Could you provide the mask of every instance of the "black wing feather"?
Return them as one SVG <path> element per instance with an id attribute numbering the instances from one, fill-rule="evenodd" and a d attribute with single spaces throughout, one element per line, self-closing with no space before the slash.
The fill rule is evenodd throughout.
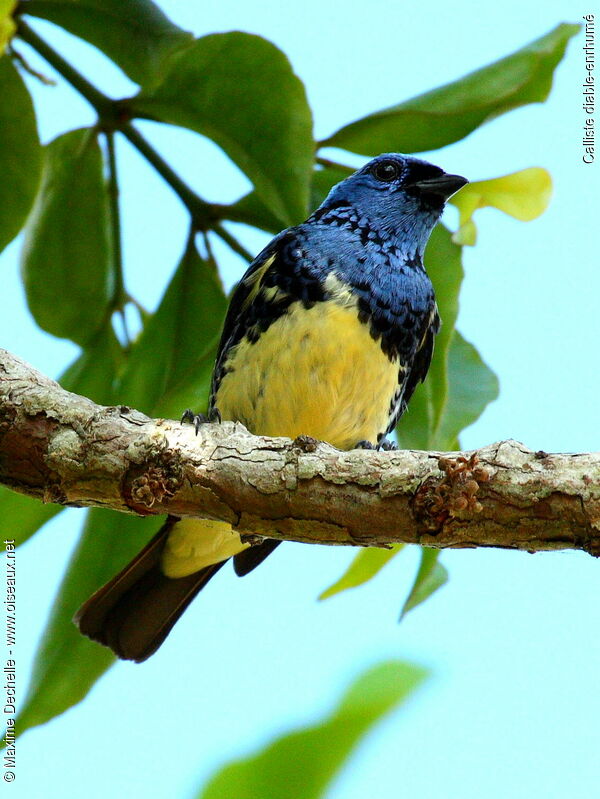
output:
<path id="1" fill-rule="evenodd" d="M 306 233 L 301 226 L 283 231 L 257 256 L 234 291 L 224 325 L 212 379 L 210 405 L 211 409 L 224 371 L 229 350 L 246 335 L 254 341 L 295 302 L 302 302 L 307 308 L 326 297 L 319 273 L 319 259 L 307 252 L 306 243 Z"/>
<path id="2" fill-rule="evenodd" d="M 209 410 L 213 408 L 214 400 L 222 375 L 222 367 L 231 346 L 241 339 L 240 331 L 245 331 L 248 326 L 248 308 L 245 308 L 246 302 L 255 288 L 253 278 L 257 273 L 274 254 L 278 258 L 282 241 L 291 234 L 291 229 L 282 232 L 271 241 L 255 258 L 233 291 L 230 301 L 219 343 L 212 377 Z"/>
<path id="3" fill-rule="evenodd" d="M 426 377 L 431 364 L 434 348 L 434 340 L 440 326 L 440 320 L 436 308 L 431 319 L 428 323 L 421 346 L 417 351 L 414 359 L 406 379 L 403 397 L 403 403 L 406 408 L 418 384 L 424 381 Z"/>
<path id="4" fill-rule="evenodd" d="M 419 383 L 424 381 L 429 370 L 433 356 L 435 338 L 440 326 L 440 318 L 436 307 L 434 307 L 432 314 L 428 319 L 423 335 L 421 345 L 417 351 L 410 366 L 405 373 L 401 388 L 401 399 L 392 409 L 386 435 L 394 429 L 404 412 Z"/>

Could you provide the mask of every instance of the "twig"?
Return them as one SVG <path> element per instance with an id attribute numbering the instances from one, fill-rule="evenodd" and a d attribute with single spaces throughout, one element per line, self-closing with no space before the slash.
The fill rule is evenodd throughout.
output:
<path id="1" fill-rule="evenodd" d="M 123 261 L 121 235 L 121 224 L 119 204 L 119 187 L 113 131 L 105 131 L 108 159 L 108 187 L 110 211 L 111 244 L 114 284 L 112 308 L 120 314 L 126 348 L 130 347 L 131 341 L 128 330 L 125 309 L 127 294 L 124 283 Z"/>

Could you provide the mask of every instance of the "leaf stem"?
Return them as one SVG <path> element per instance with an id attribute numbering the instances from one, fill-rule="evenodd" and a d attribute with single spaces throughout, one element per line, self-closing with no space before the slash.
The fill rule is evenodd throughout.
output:
<path id="1" fill-rule="evenodd" d="M 327 158 L 317 156 L 315 160 L 317 164 L 327 168 L 338 169 L 345 171 L 352 171 L 352 167 L 339 163 Z"/>
<path id="2" fill-rule="evenodd" d="M 134 306 L 139 314 L 142 327 L 151 315 L 145 307 L 134 297 L 128 293 L 126 297 L 126 302 Z"/>
<path id="3" fill-rule="evenodd" d="M 19 17 L 17 21 L 17 32 L 20 38 L 34 49 L 93 106 L 101 119 L 107 116 L 111 118 L 114 114 L 114 101 L 101 92 L 95 87 L 79 72 L 74 68 L 57 52 L 51 47 Z"/>
<path id="4" fill-rule="evenodd" d="M 10 57 L 16 61 L 20 65 L 23 70 L 36 79 L 45 86 L 56 86 L 56 81 L 41 72 L 34 69 L 20 52 L 14 48 L 11 42 L 6 49 Z"/>
<path id="5" fill-rule="evenodd" d="M 114 131 L 105 131 L 104 134 L 107 146 L 108 162 L 108 184 L 111 242 L 114 286 L 112 308 L 120 314 L 126 346 L 129 347 L 131 343 L 126 320 L 125 307 L 127 300 L 127 292 L 125 288 L 124 279 L 120 210 L 119 205 L 119 190 L 114 138 Z"/>
<path id="6" fill-rule="evenodd" d="M 127 123 L 120 126 L 120 131 L 138 151 L 154 168 L 177 195 L 186 207 L 192 217 L 194 227 L 199 230 L 204 230 L 209 227 L 213 217 L 211 204 L 205 201 L 188 186 L 137 129 Z"/>
<path id="7" fill-rule="evenodd" d="M 254 260 L 254 256 L 240 244 L 240 242 L 218 223 L 213 223 L 212 228 L 213 232 L 218 236 L 235 252 L 249 263 Z"/>

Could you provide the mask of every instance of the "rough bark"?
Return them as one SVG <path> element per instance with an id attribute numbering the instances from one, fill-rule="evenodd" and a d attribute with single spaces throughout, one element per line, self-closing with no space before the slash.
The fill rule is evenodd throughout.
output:
<path id="1" fill-rule="evenodd" d="M 207 517 L 229 522 L 244 535 L 326 544 L 388 545 L 396 542 L 419 543 L 435 547 L 500 547 L 534 551 L 572 548 L 600 555 L 600 455 L 533 452 L 514 440 L 496 443 L 473 452 L 363 451 L 342 452 L 305 436 L 295 440 L 253 436 L 239 423 L 206 424 L 196 437 L 193 427 L 169 420 L 153 419 L 125 406 L 105 407 L 69 392 L 4 350 L 0 350 L 0 483 L 43 501 L 72 506 L 101 506 L 131 513 Z"/>

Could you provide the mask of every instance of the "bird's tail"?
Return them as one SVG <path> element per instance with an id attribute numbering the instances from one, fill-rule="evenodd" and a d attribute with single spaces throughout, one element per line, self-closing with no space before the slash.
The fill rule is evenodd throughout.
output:
<path id="1" fill-rule="evenodd" d="M 95 593 L 81 607 L 73 619 L 81 632 L 89 638 L 110 648 L 120 658 L 140 662 L 145 660 L 159 648 L 175 623 L 196 595 L 219 569 L 225 561 L 208 566 L 188 576 L 174 579 L 165 576 L 161 569 L 161 555 L 169 533 L 176 519 L 171 517 L 141 552 L 118 574 Z"/>

